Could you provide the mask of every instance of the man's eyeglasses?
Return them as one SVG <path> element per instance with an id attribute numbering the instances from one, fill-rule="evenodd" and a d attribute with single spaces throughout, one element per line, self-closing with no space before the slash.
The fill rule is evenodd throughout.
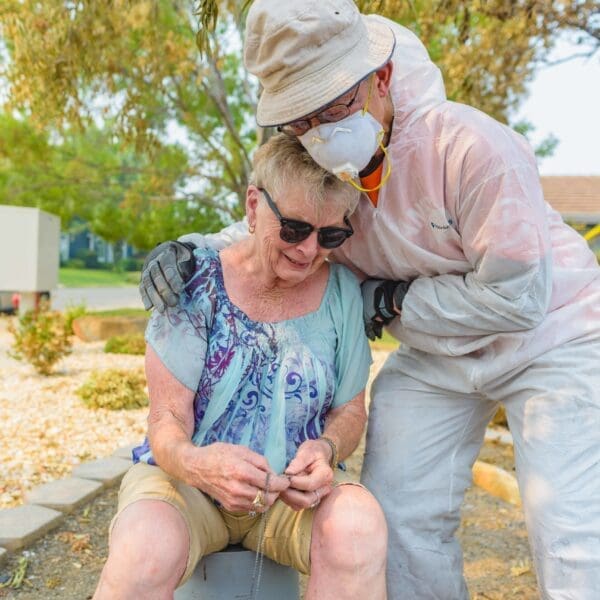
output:
<path id="1" fill-rule="evenodd" d="M 316 119 L 321 123 L 327 123 L 336 122 L 345 118 L 350 114 L 351 106 L 355 103 L 362 81 L 357 84 L 352 98 L 346 103 L 340 103 L 329 106 L 322 111 L 308 119 L 301 119 L 277 127 L 277 130 L 291 136 L 301 136 L 312 128 L 311 120 Z"/>
<path id="2" fill-rule="evenodd" d="M 275 203 L 266 190 L 262 188 L 258 188 L 263 194 L 269 206 L 279 220 L 281 226 L 280 233 L 280 238 L 287 243 L 294 244 L 298 243 L 308 238 L 312 232 L 316 229 L 318 244 L 325 249 L 331 249 L 339 247 L 348 238 L 353 235 L 354 231 L 346 215 L 343 222 L 348 226 L 345 228 L 332 226 L 319 228 L 317 229 L 311 224 L 303 221 L 285 218 L 281 214 Z"/>

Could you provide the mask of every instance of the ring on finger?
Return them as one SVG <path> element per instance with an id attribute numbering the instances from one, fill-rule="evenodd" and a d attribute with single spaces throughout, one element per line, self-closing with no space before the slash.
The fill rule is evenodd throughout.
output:
<path id="1" fill-rule="evenodd" d="M 264 498 L 263 491 L 259 489 L 252 503 L 253 508 L 255 509 L 264 508 L 265 504 L 264 503 Z"/>
<path id="2" fill-rule="evenodd" d="M 320 502 L 320 496 L 318 490 L 313 490 L 313 492 L 315 495 L 315 500 L 310 506 L 311 509 L 316 507 Z"/>

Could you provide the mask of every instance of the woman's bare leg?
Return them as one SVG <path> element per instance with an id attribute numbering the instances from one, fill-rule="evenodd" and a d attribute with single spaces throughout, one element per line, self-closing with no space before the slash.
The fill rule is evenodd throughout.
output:
<path id="1" fill-rule="evenodd" d="M 367 597 L 371 600 L 385 600 L 386 596 L 385 574 L 386 566 L 387 530 L 384 516 L 378 503 L 367 490 L 358 485 L 339 485 L 324 499 L 316 510 L 312 530 L 311 553 L 311 575 L 307 584 L 306 600 L 363 600 Z"/>
<path id="2" fill-rule="evenodd" d="M 112 531 L 108 559 L 103 569 L 93 600 L 129 600 L 133 598 L 144 598 L 144 600 L 171 600 L 175 589 L 185 571 L 189 550 L 189 535 L 184 519 L 176 509 L 166 502 L 155 500 L 139 500 L 126 507 L 118 518 Z"/>

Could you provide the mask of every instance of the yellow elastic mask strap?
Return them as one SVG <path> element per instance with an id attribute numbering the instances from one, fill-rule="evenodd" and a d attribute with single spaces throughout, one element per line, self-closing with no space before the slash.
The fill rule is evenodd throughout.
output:
<path id="1" fill-rule="evenodd" d="M 368 92 L 366 100 L 361 112 L 363 117 L 368 111 L 368 106 L 372 92 L 375 73 L 373 73 L 370 79 Z"/>
<path id="2" fill-rule="evenodd" d="M 385 133 L 383 130 L 380 133 L 379 146 L 382 150 L 384 154 L 384 159 L 387 160 L 387 167 L 386 171 L 381 180 L 375 187 L 371 188 L 365 188 L 361 186 L 356 182 L 352 179 L 349 180 L 350 185 L 359 191 L 367 193 L 377 191 L 386 183 L 389 178 L 391 174 L 391 162 L 386 148 L 382 145 L 382 140 Z"/>

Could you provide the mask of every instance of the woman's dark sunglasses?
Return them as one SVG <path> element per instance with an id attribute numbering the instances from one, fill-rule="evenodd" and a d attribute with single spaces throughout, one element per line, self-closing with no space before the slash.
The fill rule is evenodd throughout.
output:
<path id="1" fill-rule="evenodd" d="M 269 206 L 279 220 L 281 226 L 280 233 L 280 238 L 287 243 L 296 244 L 308 238 L 312 232 L 316 229 L 318 245 L 326 249 L 330 249 L 337 248 L 355 233 L 346 215 L 343 222 L 347 225 L 347 228 L 336 227 L 332 226 L 319 228 L 317 229 L 312 225 L 303 221 L 286 218 L 282 216 L 275 203 L 266 190 L 262 188 L 258 188 L 263 194 Z"/>

